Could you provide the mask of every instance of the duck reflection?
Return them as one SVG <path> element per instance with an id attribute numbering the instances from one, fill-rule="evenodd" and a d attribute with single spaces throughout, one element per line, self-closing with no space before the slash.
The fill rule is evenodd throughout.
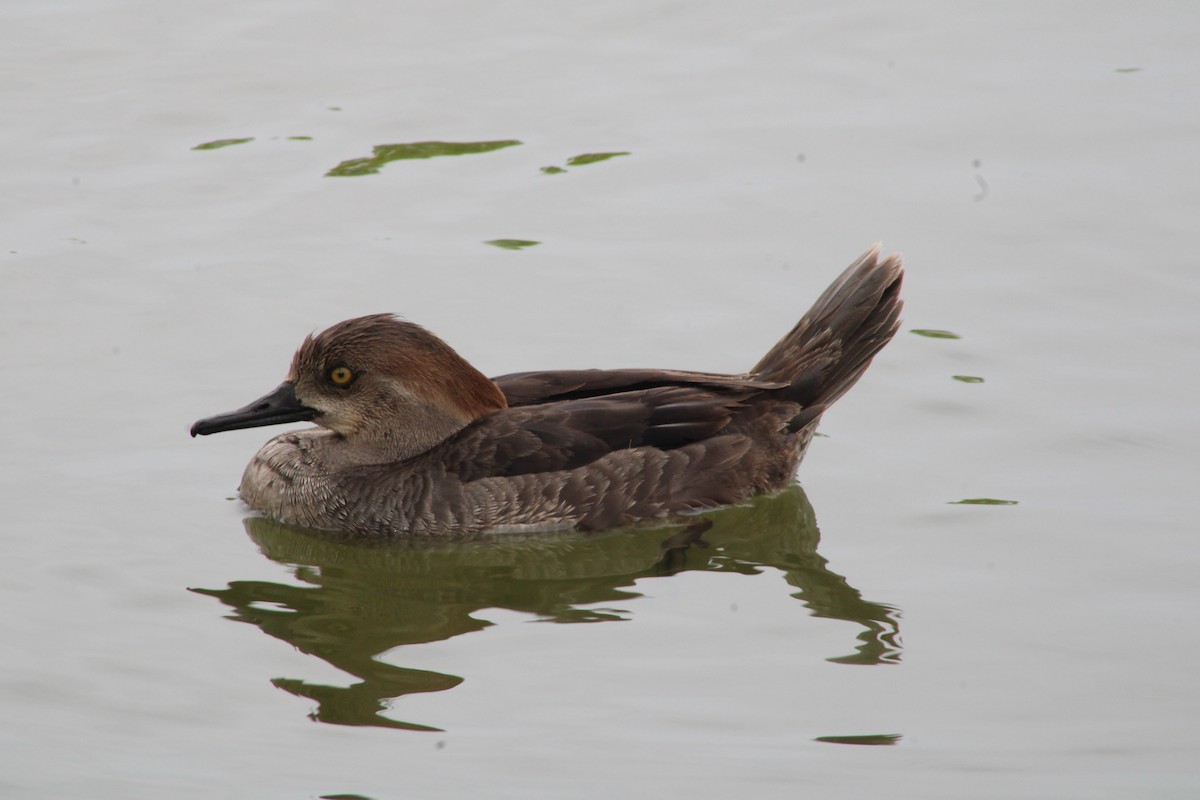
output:
<path id="1" fill-rule="evenodd" d="M 497 535 L 490 538 L 451 542 L 403 541 L 367 545 L 254 517 L 245 521 L 250 536 L 268 558 L 291 566 L 299 585 L 237 580 L 223 589 L 192 589 L 234 609 L 231 619 L 248 623 L 360 679 L 349 687 L 319 685 L 296 679 L 274 679 L 275 686 L 316 702 L 315 720 L 334 724 L 379 726 L 418 730 L 439 729 L 383 716 L 393 699 L 409 694 L 450 690 L 464 678 L 384 663 L 378 656 L 396 647 L 443 640 L 485 628 L 491 624 L 472 615 L 481 609 L 501 608 L 528 613 L 548 622 L 575 623 L 628 619 L 632 613 L 609 605 L 641 597 L 632 587 L 637 581 L 693 570 L 750 574 L 777 569 L 797 591 L 792 594 L 817 616 L 853 622 L 861 628 L 853 653 L 828 659 L 839 663 L 868 665 L 899 662 L 898 612 L 888 605 L 867 601 L 817 553 L 819 534 L 812 508 L 799 485 L 780 494 L 704 515 L 685 528 L 635 528 L 590 535 L 571 532 L 530 536 Z"/>

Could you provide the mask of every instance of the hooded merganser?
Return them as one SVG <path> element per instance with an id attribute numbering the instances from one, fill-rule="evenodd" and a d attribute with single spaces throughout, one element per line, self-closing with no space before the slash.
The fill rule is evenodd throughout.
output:
<path id="1" fill-rule="evenodd" d="M 197 421 L 191 435 L 308 420 L 320 427 L 281 434 L 268 441 L 245 468 L 240 495 L 250 507 L 284 522 L 360 536 L 448 536 L 492 531 L 573 528 L 595 530 L 743 502 L 754 494 L 778 491 L 790 482 L 823 412 L 859 379 L 876 353 L 894 336 L 899 324 L 902 265 L 896 254 L 882 259 L 877 246 L 858 259 L 820 297 L 809 312 L 747 374 L 733 375 L 647 369 L 525 372 L 488 379 L 428 330 L 385 313 L 346 320 L 306 339 L 295 354 L 285 381 L 273 392 L 236 411 Z"/>

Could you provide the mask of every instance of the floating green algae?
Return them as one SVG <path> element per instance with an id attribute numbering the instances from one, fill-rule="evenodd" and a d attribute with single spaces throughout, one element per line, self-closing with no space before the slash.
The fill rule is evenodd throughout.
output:
<path id="1" fill-rule="evenodd" d="M 950 501 L 946 504 L 988 505 L 1017 505 L 1019 501 L 1012 500 L 989 498 L 970 498 L 957 501 Z"/>
<path id="2" fill-rule="evenodd" d="M 381 167 L 390 162 L 400 160 L 425 159 L 443 156 L 453 156 L 484 153 L 522 144 L 519 140 L 499 140 L 480 142 L 451 142 L 433 141 L 380 145 L 374 147 L 372 156 L 343 161 L 326 173 L 326 177 L 351 177 L 378 173 Z"/>
<path id="3" fill-rule="evenodd" d="M 964 375 L 954 375 L 951 376 L 954 380 L 966 383 L 981 383 L 985 382 L 983 377 Z"/>
<path id="4" fill-rule="evenodd" d="M 254 137 L 248 137 L 246 138 L 240 138 L 220 139 L 207 142 L 194 146 L 191 150 L 213 150 L 225 147 L 242 144 L 254 141 Z"/>
<path id="5" fill-rule="evenodd" d="M 912 329 L 910 332 L 917 335 L 929 338 L 946 339 L 961 339 L 959 335 L 947 330 L 927 329 Z"/>
<path id="6" fill-rule="evenodd" d="M 612 158 L 631 155 L 630 151 L 615 151 L 611 152 L 585 153 L 567 159 L 566 164 L 569 167 L 583 166 L 608 160 Z M 561 174 L 567 171 L 564 167 L 554 166 L 544 166 L 539 170 L 545 174 Z"/>
<path id="7" fill-rule="evenodd" d="M 538 245 L 540 241 L 512 239 L 498 239 L 486 241 L 485 243 L 499 248 L 511 250 L 519 250 Z"/>
<path id="8" fill-rule="evenodd" d="M 631 155 L 627 150 L 620 152 L 611 152 L 591 153 L 583 154 L 569 158 L 567 161 L 567 166 L 582 166 L 601 162 L 615 157 Z"/>

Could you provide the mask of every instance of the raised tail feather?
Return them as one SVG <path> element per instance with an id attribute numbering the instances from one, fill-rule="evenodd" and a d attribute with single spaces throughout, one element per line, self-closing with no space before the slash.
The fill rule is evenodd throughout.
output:
<path id="1" fill-rule="evenodd" d="M 749 372 L 758 379 L 790 384 L 783 392 L 789 399 L 800 404 L 804 409 L 788 426 L 797 431 L 809 424 L 856 383 L 875 356 L 897 331 L 902 304 L 899 293 L 902 277 L 902 262 L 897 254 L 880 259 L 880 247 L 876 245 L 859 258 L 834 281 L 796 325 Z"/>

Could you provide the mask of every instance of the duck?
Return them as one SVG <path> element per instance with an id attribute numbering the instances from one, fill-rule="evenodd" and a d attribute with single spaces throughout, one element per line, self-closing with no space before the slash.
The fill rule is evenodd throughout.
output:
<path id="1" fill-rule="evenodd" d="M 878 244 L 859 257 L 822 293 L 808 312 L 749 371 L 737 375 L 660 369 L 583 369 L 523 372 L 488 378 L 429 330 L 389 313 L 347 319 L 305 339 L 295 353 L 284 381 L 273 391 L 235 411 L 201 419 L 189 429 L 192 436 L 284 423 L 311 422 L 316 426 L 282 433 L 267 441 L 246 466 L 239 488 L 240 498 L 256 512 L 282 522 L 357 538 L 432 537 L 566 529 L 596 531 L 648 521 L 672 521 L 783 490 L 792 480 L 824 412 L 859 380 L 877 353 L 891 340 L 900 325 L 902 268 L 900 255 L 882 257 Z"/>

